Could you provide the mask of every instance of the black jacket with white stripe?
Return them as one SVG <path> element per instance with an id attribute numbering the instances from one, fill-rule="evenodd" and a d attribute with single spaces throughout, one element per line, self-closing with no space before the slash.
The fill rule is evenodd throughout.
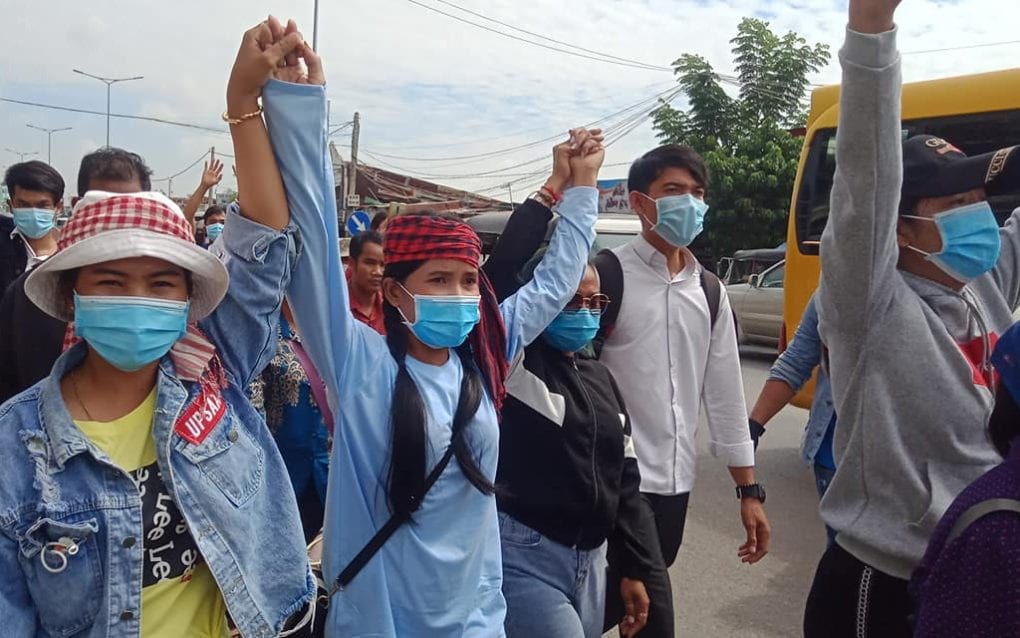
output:
<path id="1" fill-rule="evenodd" d="M 653 552 L 658 546 L 651 510 L 639 493 L 640 476 L 630 437 L 630 425 L 621 395 L 607 367 L 593 359 L 565 356 L 540 338 L 526 348 L 524 358 L 515 365 L 506 383 L 507 395 L 502 412 L 497 501 L 500 510 L 562 545 L 585 550 L 596 548 L 608 539 L 608 560 L 628 578 L 643 579 L 653 566 Z"/>

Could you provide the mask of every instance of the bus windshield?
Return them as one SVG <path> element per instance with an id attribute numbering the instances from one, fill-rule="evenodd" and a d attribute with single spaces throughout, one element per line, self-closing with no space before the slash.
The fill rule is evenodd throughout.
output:
<path id="1" fill-rule="evenodd" d="M 818 130 L 811 141 L 803 167 L 803 176 L 796 200 L 795 215 L 796 240 L 801 254 L 817 256 L 820 241 L 829 213 L 829 202 L 836 166 L 836 128 Z M 1020 144 L 1020 109 L 997 112 L 959 115 L 928 119 L 909 120 L 904 122 L 904 138 L 920 134 L 930 134 L 947 140 L 968 155 L 977 155 Z M 989 200 L 1001 225 L 1013 210 L 1020 206 L 1020 194 L 994 197 Z"/>

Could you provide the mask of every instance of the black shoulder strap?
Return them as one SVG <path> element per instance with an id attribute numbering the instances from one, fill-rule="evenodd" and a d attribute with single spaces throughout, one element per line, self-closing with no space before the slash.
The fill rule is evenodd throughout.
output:
<path id="1" fill-rule="evenodd" d="M 718 277 L 706 269 L 702 268 L 700 280 L 700 284 L 706 297 L 709 308 L 711 320 L 711 328 L 714 330 L 718 317 L 721 302 L 722 286 Z"/>
<path id="2" fill-rule="evenodd" d="M 948 546 L 966 531 L 969 526 L 988 514 L 1001 511 L 1010 511 L 1020 514 L 1020 501 L 1006 498 L 995 498 L 980 502 L 967 509 L 955 522 L 948 536 L 944 548 Z"/>
<path id="3" fill-rule="evenodd" d="M 608 249 L 601 249 L 594 258 L 594 265 L 598 275 L 601 292 L 610 298 L 610 303 L 600 318 L 600 329 L 592 343 L 596 359 L 600 356 L 605 341 L 611 333 L 618 317 L 623 300 L 624 292 L 624 282 L 622 266 L 618 257 L 614 252 Z"/>
<path id="4" fill-rule="evenodd" d="M 410 519 L 395 513 L 340 573 L 329 592 L 330 599 L 338 591 L 349 584 L 396 531 Z M 455 451 L 452 439 L 443 456 L 426 478 L 422 500 L 436 482 L 449 463 Z"/>

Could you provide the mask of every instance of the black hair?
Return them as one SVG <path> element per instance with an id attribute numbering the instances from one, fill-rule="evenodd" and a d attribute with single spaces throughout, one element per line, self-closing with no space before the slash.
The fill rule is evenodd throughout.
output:
<path id="1" fill-rule="evenodd" d="M 647 153 L 634 162 L 630 167 L 627 186 L 629 191 L 635 191 L 647 194 L 650 187 L 662 174 L 667 168 L 678 168 L 687 170 L 703 189 L 708 187 L 708 172 L 703 159 L 693 148 L 682 144 L 671 144 L 659 147 Z"/>
<path id="2" fill-rule="evenodd" d="M 517 280 L 520 285 L 524 286 L 533 279 L 535 271 L 546 255 L 548 247 L 540 247 L 529 259 L 517 274 Z M 596 277 L 598 277 L 598 271 L 595 264 L 594 257 L 587 259 L 586 266 L 592 268 L 596 273 Z"/>
<path id="3" fill-rule="evenodd" d="M 142 192 L 152 190 L 151 181 L 152 172 L 139 155 L 122 149 L 111 147 L 104 147 L 84 156 L 81 161 L 77 182 L 78 196 L 83 197 L 87 191 L 90 181 L 94 179 L 101 179 L 123 181 L 127 182 L 137 178 L 140 183 Z"/>
<path id="4" fill-rule="evenodd" d="M 373 230 L 369 230 L 360 233 L 352 237 L 349 246 L 349 257 L 355 260 L 359 259 L 364 249 L 365 243 L 374 243 L 383 246 L 383 240 L 382 235 Z"/>
<path id="5" fill-rule="evenodd" d="M 65 185 L 64 180 L 54 168 L 42 161 L 33 160 L 10 166 L 6 172 L 4 180 L 9 195 L 13 200 L 15 187 L 21 187 L 22 189 L 48 193 L 53 199 L 54 203 L 59 205 L 63 200 Z"/>
<path id="6" fill-rule="evenodd" d="M 225 214 L 226 210 L 224 206 L 214 204 L 208 207 L 203 214 L 204 219 L 208 218 L 210 215 L 221 214 Z"/>
<path id="7" fill-rule="evenodd" d="M 398 366 L 398 372 L 393 393 L 391 412 L 392 429 L 391 458 L 388 482 L 388 500 L 393 513 L 408 518 L 420 507 L 424 496 L 426 477 L 427 417 L 423 398 L 406 366 L 408 339 L 408 330 L 398 309 L 387 301 L 384 305 L 384 318 L 389 349 Z M 460 357 L 463 373 L 451 438 L 455 458 L 467 480 L 483 494 L 492 495 L 496 488 L 481 470 L 471 451 L 467 431 L 462 432 L 479 408 L 484 394 L 483 378 L 474 361 L 469 342 L 456 348 L 456 354 Z M 402 283 L 426 262 L 418 261 L 386 264 L 384 276 Z M 442 216 L 435 213 L 412 213 L 424 216 Z"/>
<path id="8" fill-rule="evenodd" d="M 992 443 L 1001 456 L 1006 457 L 1014 440 L 1020 435 L 1020 408 L 1007 388 L 1004 383 L 1000 383 L 996 396 L 996 402 L 988 424 L 988 432 Z"/>
<path id="9" fill-rule="evenodd" d="M 375 214 L 372 219 L 370 225 L 370 231 L 377 231 L 381 226 L 388 218 L 388 213 L 384 211 Z"/>

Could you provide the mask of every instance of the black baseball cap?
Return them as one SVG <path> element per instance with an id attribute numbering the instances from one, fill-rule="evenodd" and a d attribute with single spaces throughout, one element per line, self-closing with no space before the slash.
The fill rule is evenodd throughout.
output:
<path id="1" fill-rule="evenodd" d="M 904 213 L 912 211 L 919 199 L 948 196 L 983 187 L 992 195 L 1020 190 L 1020 146 L 1015 146 L 976 156 L 969 157 L 946 140 L 932 135 L 916 135 L 903 141 L 903 163 L 904 167 L 900 211 Z"/>

